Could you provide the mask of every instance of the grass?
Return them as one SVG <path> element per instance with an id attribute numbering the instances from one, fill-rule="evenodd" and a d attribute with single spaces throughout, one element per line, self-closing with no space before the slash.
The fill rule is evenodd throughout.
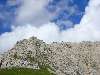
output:
<path id="1" fill-rule="evenodd" d="M 0 75 L 53 75 L 55 74 L 51 74 L 48 70 L 47 68 L 38 69 L 36 70 L 25 68 L 12 68 L 10 69 L 0 69 Z"/>

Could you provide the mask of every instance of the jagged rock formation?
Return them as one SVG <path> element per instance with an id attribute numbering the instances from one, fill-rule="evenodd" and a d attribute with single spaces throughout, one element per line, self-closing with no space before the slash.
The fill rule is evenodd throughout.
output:
<path id="1" fill-rule="evenodd" d="M 39 69 L 41 66 L 42 65 L 46 66 L 50 66 L 52 69 L 56 74 L 57 75 L 100 75 L 100 42 L 88 42 L 90 41 L 77 43 L 66 42 L 62 42 L 60 43 L 54 42 L 51 44 L 47 44 L 41 40 L 40 40 L 35 37 L 31 37 L 30 39 L 25 39 L 16 43 L 16 45 L 12 49 L 5 53 L 1 56 L 0 55 L 0 60 L 2 60 L 1 66 L 0 66 L 1 68 L 20 67 L 31 68 L 35 69 Z"/>

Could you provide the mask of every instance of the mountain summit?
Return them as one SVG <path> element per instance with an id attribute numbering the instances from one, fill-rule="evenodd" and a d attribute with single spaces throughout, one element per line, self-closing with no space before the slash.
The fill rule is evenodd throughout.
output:
<path id="1" fill-rule="evenodd" d="M 84 41 L 79 43 L 71 42 L 62 42 L 60 43 L 54 42 L 50 44 L 47 44 L 41 40 L 40 40 L 35 37 L 30 37 L 32 38 L 22 40 L 17 42 L 13 48 L 7 52 L 1 55 L 0 56 L 0 67 L 2 68 L 6 68 L 19 67 L 26 68 L 39 69 L 43 66 L 49 66 L 53 71 L 57 75 L 99 75 L 100 73 L 100 42 L 94 42 Z"/>

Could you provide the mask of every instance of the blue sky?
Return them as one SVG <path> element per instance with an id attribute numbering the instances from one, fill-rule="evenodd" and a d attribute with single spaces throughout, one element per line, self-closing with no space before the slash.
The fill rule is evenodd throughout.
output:
<path id="1" fill-rule="evenodd" d="M 30 38 L 30 37 L 34 36 L 41 40 L 42 40 L 47 43 L 52 43 L 53 41 L 58 42 L 64 41 L 65 42 L 72 42 L 91 41 L 100 41 L 100 0 L 61 0 L 4 0 L 0 0 L 0 51 L 7 51 L 7 50 L 12 48 L 16 42 L 21 40 Z"/>
<path id="2" fill-rule="evenodd" d="M 85 10 L 85 8 L 88 4 L 88 0 L 55 0 L 53 1 L 49 4 L 53 5 L 54 8 L 48 9 L 52 11 L 50 12 L 54 11 L 61 6 L 58 5 L 61 1 L 63 6 L 64 5 L 64 7 L 62 7 L 62 8 L 56 15 L 54 19 L 53 17 L 53 21 L 57 23 L 61 30 L 66 29 L 72 27 L 74 27 L 72 26 L 79 23 L 81 19 L 84 14 Z M 66 21 L 68 20 L 70 21 L 74 24 L 70 26 L 63 23 L 60 24 L 57 22 L 61 21 L 59 22 Z M 75 9 L 75 13 L 74 13 L 70 15 L 70 14 L 69 10 L 70 11 L 68 8 L 67 10 L 63 8 L 66 7 L 72 7 L 71 9 L 73 8 L 74 9 Z M 73 7 L 75 7 L 76 5 L 76 8 L 74 8 Z M 54 9 L 55 7 L 55 10 Z"/>
<path id="3" fill-rule="evenodd" d="M 89 0 L 54 0 L 50 2 L 49 1 L 48 5 L 46 9 L 52 14 L 52 12 L 56 11 L 60 6 L 59 4 L 62 3 L 62 5 L 64 5 L 64 7 L 62 7 L 60 11 L 55 14 L 52 19 L 49 20 L 57 24 L 58 25 L 60 30 L 63 30 L 73 27 L 74 25 L 79 23 L 81 19 L 84 14 L 85 10 L 86 5 L 87 7 L 88 1 Z M 0 17 L 1 15 L 0 20 L 0 34 L 3 34 L 5 32 L 10 32 L 11 30 L 11 26 L 16 18 L 16 13 L 15 13 L 17 10 L 18 6 L 17 4 L 12 6 L 11 6 L 6 2 L 9 0 L 0 0 Z M 65 7 L 74 7 L 72 6 L 76 6 L 75 11 L 77 13 L 72 13 L 70 16 L 70 13 L 68 9 L 66 11 Z M 66 25 L 65 21 L 69 21 Z M 69 22 L 69 26 L 68 24 Z M 50 7 L 51 6 L 53 7 Z"/>
<path id="4" fill-rule="evenodd" d="M 1 34 L 5 32 L 10 32 L 11 30 L 11 26 L 13 19 L 14 21 L 15 14 L 14 14 L 16 10 L 16 6 L 10 6 L 7 4 L 7 0 L 0 0 L 0 34 Z"/>

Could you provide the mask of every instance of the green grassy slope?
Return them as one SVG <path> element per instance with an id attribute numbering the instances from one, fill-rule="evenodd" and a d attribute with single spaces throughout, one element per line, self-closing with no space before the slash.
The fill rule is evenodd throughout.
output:
<path id="1" fill-rule="evenodd" d="M 47 69 L 48 68 L 44 68 L 37 70 L 30 69 L 24 68 L 14 68 L 10 69 L 0 69 L 0 75 L 54 75 L 50 73 Z"/>

